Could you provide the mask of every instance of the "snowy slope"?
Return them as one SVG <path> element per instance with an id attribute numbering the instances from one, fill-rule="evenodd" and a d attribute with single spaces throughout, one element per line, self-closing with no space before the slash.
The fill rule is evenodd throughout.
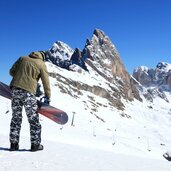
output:
<path id="1" fill-rule="evenodd" d="M 10 152 L 6 151 L 2 148 L 0 148 L 1 152 L 0 155 L 1 161 L 0 170 L 3 171 L 24 171 L 22 170 L 29 171 L 77 171 L 115 171 L 113 170 L 122 171 L 153 171 L 151 170 L 160 171 L 170 171 L 170 163 L 164 160 L 158 160 L 150 158 L 145 158 L 143 157 L 117 153 L 103 150 L 92 149 L 87 147 L 84 148 L 80 146 L 71 145 L 55 142 L 45 141 L 44 144 L 50 148 L 46 148 L 43 152 L 32 153 L 25 150 L 22 150 L 18 152 Z M 0 140 L 6 141 L 6 137 Z M 3 142 L 1 146 L 7 146 Z"/>
<path id="2" fill-rule="evenodd" d="M 23 120 L 19 152 L 10 152 L 6 150 L 9 146 L 8 137 L 10 120 L 11 116 L 10 101 L 2 97 L 0 97 L 1 106 L 0 107 L 1 112 L 0 119 L 0 155 L 1 161 L 0 170 L 4 171 L 8 171 L 12 170 L 16 171 L 21 170 L 38 170 L 43 171 L 52 170 L 69 171 L 67 170 L 82 171 L 86 170 L 99 171 L 114 171 L 112 170 L 142 171 L 146 170 L 165 171 L 170 170 L 170 163 L 162 157 L 163 153 L 170 149 L 171 137 L 171 117 L 170 104 L 161 99 L 157 98 L 151 103 L 143 99 L 143 103 L 136 100 L 130 102 L 122 100 L 125 106 L 125 111 L 120 111 L 110 105 L 107 100 L 91 93 L 87 91 L 82 91 L 82 95 L 77 94 L 77 98 L 74 98 L 75 92 L 72 92 L 73 97 L 66 93 L 61 92 L 58 86 L 58 81 L 54 78 L 50 78 L 52 92 L 52 100 L 51 104 L 66 111 L 69 116 L 69 120 L 67 124 L 63 126 L 58 125 L 44 117 L 41 115 L 42 133 L 42 142 L 45 147 L 44 151 L 33 153 L 28 151 L 30 147 L 29 136 L 29 126 L 25 115 L 23 113 Z M 86 72 L 79 73 L 71 72 L 48 64 L 48 71 L 53 70 L 62 76 L 66 76 L 74 80 L 82 82 L 83 80 L 92 85 L 100 84 L 101 76 L 87 74 Z M 91 96 L 99 105 L 95 106 L 90 99 Z M 167 97 L 171 102 L 171 94 L 167 92 Z M 74 126 L 71 126 L 72 118 L 74 115 Z M 92 82 L 93 81 L 89 78 L 93 76 L 96 81 Z M 105 86 L 105 82 L 101 82 L 102 85 Z"/>

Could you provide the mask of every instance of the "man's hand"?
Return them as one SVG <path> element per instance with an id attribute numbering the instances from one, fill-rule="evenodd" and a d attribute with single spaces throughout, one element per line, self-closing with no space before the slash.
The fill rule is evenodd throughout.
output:
<path id="1" fill-rule="evenodd" d="M 43 102 L 49 105 L 50 103 L 50 98 L 46 96 L 43 97 L 44 101 Z"/>

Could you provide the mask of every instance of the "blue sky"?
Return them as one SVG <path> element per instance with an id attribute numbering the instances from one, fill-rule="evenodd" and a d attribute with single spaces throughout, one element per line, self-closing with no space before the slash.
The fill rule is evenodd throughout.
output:
<path id="1" fill-rule="evenodd" d="M 103 30 L 117 48 L 124 64 L 129 73 L 132 74 L 134 68 L 143 65 L 150 67 L 155 67 L 157 63 L 162 61 L 171 63 L 171 0 L 87 0 L 85 1 L 71 0 L 2 0 L 0 2 L 0 62 L 0 80 L 9 83 L 11 79 L 9 75 L 9 70 L 12 65 L 20 56 L 29 54 L 30 52 L 40 50 L 46 50 L 50 48 L 54 42 L 59 40 L 64 42 L 69 45 L 73 49 L 77 47 L 82 50 L 85 44 L 86 38 L 91 38 L 94 30 L 96 28 Z"/>

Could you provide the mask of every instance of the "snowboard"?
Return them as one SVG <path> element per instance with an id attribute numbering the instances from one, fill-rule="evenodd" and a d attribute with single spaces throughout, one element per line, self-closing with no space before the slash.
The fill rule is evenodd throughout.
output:
<path id="1" fill-rule="evenodd" d="M 38 105 L 38 113 L 39 113 L 50 119 L 59 124 L 63 125 L 67 123 L 68 119 L 68 115 L 63 111 L 59 109 L 42 102 L 42 101 L 39 100 L 37 101 Z M 6 84 L 0 81 L 0 95 L 6 98 L 11 99 L 12 97 L 12 93 L 10 87 Z"/>

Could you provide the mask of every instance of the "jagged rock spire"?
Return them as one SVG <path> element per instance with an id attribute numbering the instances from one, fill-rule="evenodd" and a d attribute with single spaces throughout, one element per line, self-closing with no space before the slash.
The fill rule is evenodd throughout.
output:
<path id="1" fill-rule="evenodd" d="M 102 31 L 98 29 L 94 29 L 93 35 L 91 39 L 87 39 L 84 49 L 81 51 L 80 49 L 76 48 L 71 57 L 72 64 L 78 65 L 85 70 L 89 71 L 90 77 L 89 79 L 94 83 L 94 78 L 91 78 L 91 72 L 96 76 L 98 80 L 102 80 L 102 82 L 95 86 L 89 85 L 85 82 L 81 82 L 81 83 L 76 80 L 66 78 L 61 80 L 66 80 L 66 87 L 70 84 L 70 89 L 66 92 L 70 92 L 73 87 L 73 92 L 75 92 L 77 87 L 78 94 L 82 94 L 81 90 L 88 91 L 93 94 L 105 98 L 113 106 L 119 109 L 124 110 L 124 105 L 121 99 L 129 100 L 133 100 L 134 98 L 141 99 L 137 90 L 131 81 L 131 77 L 126 70 L 124 65 L 116 48 L 107 35 Z M 63 76 L 56 76 L 59 82 Z M 55 55 L 59 55 L 60 49 L 59 48 Z M 55 74 L 50 74 L 53 75 Z"/>
<path id="2" fill-rule="evenodd" d="M 101 75 L 107 80 L 113 83 L 120 84 L 119 86 L 121 87 L 122 95 L 127 99 L 132 100 L 135 98 L 134 97 L 140 100 L 141 99 L 138 93 L 138 92 L 130 80 L 132 79 L 126 70 L 124 65 L 116 48 L 109 38 L 110 37 L 106 36 L 104 32 L 98 29 L 94 29 L 93 35 L 91 41 L 89 40 L 85 47 L 84 51 L 86 51 L 88 57 L 87 58 L 87 64 L 88 64 L 92 67 Z"/>

